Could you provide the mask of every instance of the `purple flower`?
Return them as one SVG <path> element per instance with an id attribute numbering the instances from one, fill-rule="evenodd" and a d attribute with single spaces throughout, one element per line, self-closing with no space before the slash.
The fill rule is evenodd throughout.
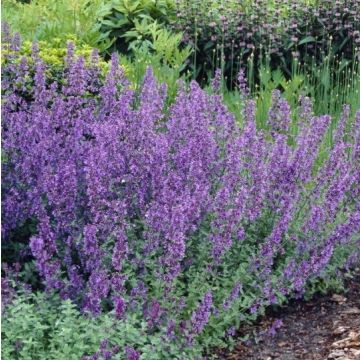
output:
<path id="1" fill-rule="evenodd" d="M 214 80 L 212 94 L 207 93 L 194 81 L 187 85 L 179 81 L 176 96 L 169 100 L 165 86 L 158 83 L 151 70 L 147 69 L 143 82 L 136 91 L 132 90 L 116 55 L 112 56 L 109 70 L 104 79 L 95 52 L 89 61 L 75 56 L 73 45 L 69 45 L 65 68 L 58 71 L 55 78 L 40 58 L 40 52 L 35 45 L 30 62 L 19 55 L 19 38 L 11 38 L 3 68 L 2 142 L 4 156 L 2 178 L 3 242 L 12 241 L 17 230 L 30 223 L 35 225 L 26 254 L 31 253 L 47 291 L 57 291 L 61 297 L 75 301 L 82 311 L 99 314 L 112 300 L 115 316 L 120 319 L 131 317 L 132 312 L 140 313 L 148 324 L 144 337 L 159 327 L 167 326 L 167 338 L 191 345 L 213 317 L 219 317 L 232 306 L 241 292 L 256 294 L 249 312 L 256 314 L 259 308 L 277 301 L 277 294 L 289 295 L 302 294 L 307 281 L 340 266 L 333 259 L 341 246 L 344 252 L 343 266 L 348 266 L 358 259 L 357 249 L 360 218 L 360 110 L 356 114 L 348 135 L 349 108 L 345 106 L 337 124 L 328 115 L 314 116 L 309 98 L 302 98 L 297 114 L 299 132 L 290 138 L 290 124 L 294 115 L 278 91 L 274 91 L 266 125 L 270 131 L 257 127 L 256 102 L 249 98 L 243 70 L 239 75 L 240 90 L 246 95 L 242 127 L 238 126 L 234 115 L 229 112 L 220 93 L 220 71 Z M 205 282 L 215 278 L 218 288 L 225 287 L 230 279 L 229 266 L 234 270 L 234 286 L 223 300 L 208 290 L 191 314 L 187 316 L 191 301 L 186 296 L 185 281 L 192 281 L 193 270 L 206 273 Z M 251 290 L 241 288 L 243 264 L 249 264 L 247 269 Z M 323 141 L 332 123 L 333 143 Z M 256 32 L 244 22 L 241 33 Z M 107 345 L 102 356 L 108 358 L 113 350 Z M 133 349 L 128 347 L 127 356 L 141 356 Z M 268 23 L 270 33 L 278 24 Z M 254 22 L 264 16 L 254 13 Z M 224 277 L 224 281 L 217 281 L 218 276 Z"/>
<path id="2" fill-rule="evenodd" d="M 278 329 L 280 329 L 283 325 L 283 321 L 280 319 L 276 319 L 271 325 L 269 329 L 268 330 L 268 334 L 271 336 L 275 336 L 276 333 Z"/>
<path id="3" fill-rule="evenodd" d="M 140 355 L 133 347 L 127 346 L 125 347 L 125 351 L 126 359 L 129 360 L 138 360 L 140 359 Z"/>
<path id="4" fill-rule="evenodd" d="M 232 303 L 237 299 L 242 288 L 242 287 L 241 283 L 237 282 L 231 292 L 227 299 L 224 301 L 223 306 L 224 309 L 227 310 L 231 307 Z"/>
<path id="5" fill-rule="evenodd" d="M 205 295 L 203 299 L 197 308 L 193 313 L 191 318 L 192 330 L 193 333 L 197 334 L 201 333 L 203 329 L 208 322 L 210 317 L 212 305 L 212 295 L 211 291 L 208 291 Z"/>
<path id="6" fill-rule="evenodd" d="M 123 317 L 126 308 L 126 304 L 123 298 L 119 297 L 115 297 L 114 300 L 115 312 L 116 316 L 118 319 Z"/>
<path id="7" fill-rule="evenodd" d="M 249 90 L 246 77 L 245 72 L 243 68 L 241 68 L 238 74 L 238 79 L 237 77 L 238 83 L 238 85 L 240 93 L 244 98 L 247 98 L 249 95 Z"/>

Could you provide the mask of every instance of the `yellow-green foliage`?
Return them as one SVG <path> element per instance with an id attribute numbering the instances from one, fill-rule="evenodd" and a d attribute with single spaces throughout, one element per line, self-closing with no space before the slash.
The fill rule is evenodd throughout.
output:
<path id="1" fill-rule="evenodd" d="M 121 55 L 119 61 L 134 89 L 140 88 L 145 71 L 148 66 L 151 66 L 157 78 L 161 82 L 166 82 L 168 86 L 170 95 L 174 96 L 176 91 L 176 85 L 177 81 L 181 76 L 181 72 L 185 66 L 185 62 L 191 51 L 190 47 L 185 47 L 180 50 L 181 34 L 173 34 L 165 29 L 157 28 L 154 23 L 151 27 L 151 40 L 148 44 L 134 50 L 136 55 L 134 59 Z M 63 44 L 65 39 L 54 38 L 51 43 L 44 41 L 38 41 L 39 56 L 47 66 L 47 70 L 50 76 L 55 75 L 63 70 L 67 51 L 67 47 Z M 8 61 L 20 61 L 22 57 L 26 57 L 29 64 L 33 63 L 32 52 L 33 43 L 27 40 L 21 43 L 20 49 L 15 57 L 11 57 L 13 52 L 7 44 L 3 44 L 1 63 Z M 86 65 L 90 65 L 93 48 L 86 44 L 81 43 L 73 36 L 68 36 L 65 42 L 73 42 L 75 46 L 74 53 L 76 57 L 80 56 L 84 57 Z M 110 63 L 99 56 L 99 63 L 103 76 L 109 71 Z"/>
<path id="2" fill-rule="evenodd" d="M 39 56 L 50 69 L 54 71 L 61 70 L 64 65 L 67 48 L 63 44 L 64 40 L 59 38 L 54 38 L 51 43 L 44 41 L 38 41 Z M 92 47 L 86 44 L 79 44 L 77 40 L 73 37 L 68 37 L 67 40 L 75 44 L 75 56 L 83 56 L 87 64 L 90 64 L 91 55 L 93 51 Z M 24 41 L 21 46 L 17 59 L 19 60 L 23 57 L 26 57 L 30 65 L 32 61 L 31 55 L 33 46 L 31 41 Z M 11 50 L 5 48 L 2 52 L 1 62 L 4 63 L 8 58 L 11 53 Z M 108 63 L 100 57 L 99 62 L 101 69 L 105 74 L 109 67 Z"/>

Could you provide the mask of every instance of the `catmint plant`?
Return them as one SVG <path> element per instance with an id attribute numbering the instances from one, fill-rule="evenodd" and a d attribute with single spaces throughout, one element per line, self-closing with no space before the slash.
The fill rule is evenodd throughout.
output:
<path id="1" fill-rule="evenodd" d="M 237 323 L 240 303 L 242 315 L 253 317 L 264 307 L 305 291 L 308 281 L 322 277 L 329 269 L 346 267 L 357 258 L 359 250 L 360 210 L 359 111 L 356 116 L 352 131 L 348 133 L 349 109 L 345 107 L 331 146 L 323 140 L 333 122 L 329 115 L 313 116 L 309 99 L 303 97 L 298 117 L 299 133 L 293 138 L 289 130 L 292 120 L 291 108 L 278 91 L 274 92 L 266 129 L 256 129 L 255 102 L 249 98 L 242 71 L 239 76 L 245 101 L 243 127 L 239 126 L 224 104 L 220 90 L 220 71 L 213 83 L 214 94 L 208 94 L 194 81 L 189 84 L 180 83 L 176 99 L 168 105 L 166 87 L 158 83 L 149 67 L 139 90 L 133 90 L 116 55 L 112 56 L 110 69 L 104 78 L 96 68 L 96 52 L 93 63 L 87 65 L 83 58 L 74 56 L 74 46 L 70 43 L 60 79 L 49 78 L 46 66 L 39 57 L 34 45 L 31 61 L 18 57 L 19 39 L 15 37 L 3 65 L 2 147 L 3 151 L 2 231 L 5 243 L 16 229 L 31 219 L 37 226 L 27 242 L 47 292 L 58 292 L 63 299 L 71 299 L 83 313 L 96 316 L 113 310 L 115 321 L 139 321 L 144 336 L 161 333 L 163 341 L 157 345 L 164 350 L 175 342 L 182 349 L 191 349 L 201 355 L 202 336 L 222 327 L 217 333 L 222 334 Z M 122 350 L 126 359 L 140 359 L 142 349 L 131 343 Z M 103 343 L 102 356 L 111 356 L 111 348 Z M 227 318 L 219 326 L 218 315 Z"/>

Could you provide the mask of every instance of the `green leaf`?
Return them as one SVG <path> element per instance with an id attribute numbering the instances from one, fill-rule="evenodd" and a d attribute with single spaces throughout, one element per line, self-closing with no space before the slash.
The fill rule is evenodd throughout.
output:
<path id="1" fill-rule="evenodd" d="M 312 36 L 308 36 L 304 38 L 300 41 L 299 40 L 299 45 L 301 45 L 312 42 L 316 42 L 316 39 Z"/>

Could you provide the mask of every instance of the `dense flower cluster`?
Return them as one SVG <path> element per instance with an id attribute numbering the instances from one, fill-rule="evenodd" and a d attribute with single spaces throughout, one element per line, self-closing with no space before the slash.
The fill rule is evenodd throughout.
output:
<path id="1" fill-rule="evenodd" d="M 211 314 L 212 300 L 212 296 L 211 292 L 207 292 L 204 297 L 203 301 L 193 314 L 191 319 L 192 321 L 192 331 L 195 333 L 201 333 L 204 327 L 208 322 Z"/>
<path id="2" fill-rule="evenodd" d="M 120 321 L 132 312 L 141 312 L 149 332 L 164 325 L 169 340 L 198 336 L 214 316 L 229 310 L 251 287 L 257 296 L 245 306 L 254 313 L 261 306 L 277 302 L 279 297 L 303 291 L 307 281 L 321 275 L 331 261 L 339 246 L 350 253 L 343 259 L 355 255 L 349 249 L 359 249 L 360 213 L 360 111 L 356 116 L 352 131 L 347 133 L 349 110 L 346 106 L 334 135 L 334 144 L 325 157 L 323 139 L 331 123 L 329 115 L 313 117 L 308 99 L 303 99 L 298 119 L 300 128 L 295 140 L 289 135 L 291 116 L 288 104 L 275 91 L 268 121 L 269 133 L 257 130 L 255 120 L 255 106 L 252 100 L 246 101 L 243 129 L 237 126 L 234 116 L 227 111 L 220 95 L 209 95 L 194 81 L 187 87 L 181 83 L 175 102 L 168 107 L 165 87 L 157 83 L 149 68 L 140 91 L 132 90 L 115 55 L 105 80 L 101 77 L 95 52 L 91 64 L 86 66 L 83 58 L 74 56 L 74 49 L 70 43 L 63 77 L 57 81 L 47 80 L 46 67 L 39 57 L 36 45 L 33 50 L 33 65 L 17 58 L 15 52 L 4 61 L 2 123 L 3 149 L 3 233 L 5 240 L 13 230 L 30 218 L 37 224 L 37 232 L 30 238 L 30 248 L 46 286 L 77 302 L 83 310 L 98 314 L 104 309 L 114 307 L 116 316 Z M 186 302 L 186 276 L 194 267 L 207 275 L 196 301 Z M 231 275 L 247 262 L 246 277 L 235 278 Z M 138 351 L 128 346 L 126 352 L 128 359 L 139 359 Z M 227 279 L 226 295 L 216 294 L 222 283 L 216 278 Z M 19 48 L 16 38 L 12 46 Z"/>

